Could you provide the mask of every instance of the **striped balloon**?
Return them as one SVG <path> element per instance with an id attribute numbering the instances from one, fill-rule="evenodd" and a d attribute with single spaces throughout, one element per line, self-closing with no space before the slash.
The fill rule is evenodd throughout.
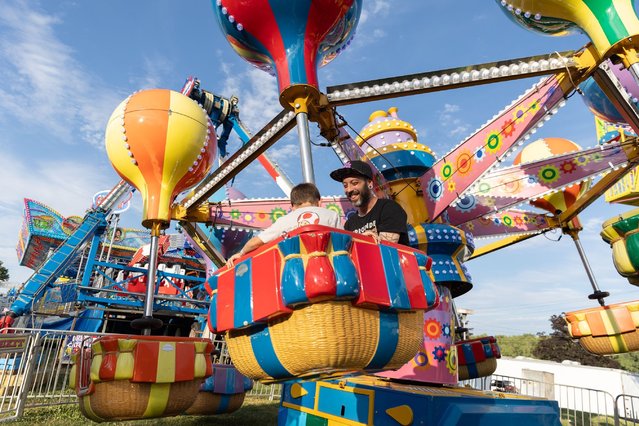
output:
<path id="1" fill-rule="evenodd" d="M 579 145 L 567 139 L 559 138 L 545 138 L 534 141 L 523 148 L 513 161 L 514 165 L 542 160 L 551 157 L 581 150 Z M 529 202 L 534 206 L 550 212 L 553 214 L 564 211 L 573 204 L 581 194 L 583 189 L 589 185 L 583 182 L 581 183 L 572 185 L 558 192 L 550 194 L 536 200 Z"/>
<path id="2" fill-rule="evenodd" d="M 196 102 L 177 92 L 164 89 L 154 89 L 137 92 L 121 103 L 112 114 L 107 125 L 105 138 L 107 153 L 114 168 L 120 176 L 140 191 L 144 202 L 142 225 L 150 228 L 154 222 L 159 222 L 166 226 L 170 220 L 170 205 L 179 193 L 193 186 L 203 179 L 210 169 L 216 154 L 215 133 L 207 114 Z"/>
<path id="3" fill-rule="evenodd" d="M 563 35 L 572 30 L 580 30 L 586 33 L 595 46 L 601 57 L 609 57 L 611 48 L 623 40 L 630 42 L 629 38 L 639 34 L 639 21 L 634 9 L 634 0 L 496 0 L 510 18 L 524 27 L 547 34 L 556 35 Z"/>
<path id="4" fill-rule="evenodd" d="M 360 16 L 362 0 L 213 0 L 213 8 L 221 28 L 232 48 L 242 57 L 254 65 L 272 74 L 276 72 L 280 92 L 292 85 L 305 84 L 317 87 L 317 66 L 330 62 L 350 41 Z"/>

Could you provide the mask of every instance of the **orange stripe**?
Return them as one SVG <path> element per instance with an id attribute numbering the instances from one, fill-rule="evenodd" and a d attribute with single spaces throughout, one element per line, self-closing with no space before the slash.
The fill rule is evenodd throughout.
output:
<path id="1" fill-rule="evenodd" d="M 101 380 L 105 381 L 114 380 L 117 363 L 118 345 L 118 338 L 106 338 L 100 341 L 103 351 L 102 362 L 100 366 L 99 375 Z"/>
<path id="2" fill-rule="evenodd" d="M 609 310 L 613 315 L 618 328 L 618 331 L 622 333 L 633 331 L 636 329 L 630 313 L 626 307 L 622 307 L 620 308 L 616 308 Z"/>
<path id="3" fill-rule="evenodd" d="M 586 319 L 590 328 L 592 336 L 597 337 L 604 336 L 608 336 L 609 333 L 607 331 L 600 312 L 594 312 L 586 313 Z"/>
<path id="4" fill-rule="evenodd" d="M 175 382 L 193 380 L 194 376 L 195 356 L 195 347 L 193 343 L 187 342 L 178 342 L 176 345 L 176 355 L 175 378 Z"/>
<path id="5" fill-rule="evenodd" d="M 168 122 L 169 117 L 167 112 L 170 106 L 170 91 L 159 90 L 149 90 L 133 95 L 127 105 L 124 117 L 127 139 L 133 154 L 147 186 L 146 209 L 148 218 L 155 218 L 159 209 L 159 204 L 163 178 L 163 170 Z"/>
<path id="6" fill-rule="evenodd" d="M 135 348 L 134 359 L 134 371 L 132 381 L 135 382 L 156 383 L 156 376 L 158 360 L 159 348 L 160 343 L 151 341 L 149 342 L 143 341 L 139 341 Z"/>

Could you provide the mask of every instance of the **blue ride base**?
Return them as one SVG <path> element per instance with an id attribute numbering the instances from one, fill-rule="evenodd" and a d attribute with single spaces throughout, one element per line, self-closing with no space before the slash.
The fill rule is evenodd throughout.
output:
<path id="1" fill-rule="evenodd" d="M 533 426 L 560 426 L 558 402 L 524 396 L 488 391 L 479 391 L 474 389 L 405 384 L 384 380 L 371 376 L 288 383 L 283 385 L 282 396 L 278 419 L 278 426 L 299 425 L 385 425 L 480 426 Z"/>

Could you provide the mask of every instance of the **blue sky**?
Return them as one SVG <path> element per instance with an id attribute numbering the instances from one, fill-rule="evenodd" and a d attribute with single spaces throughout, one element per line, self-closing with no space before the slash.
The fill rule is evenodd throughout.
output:
<path id="1" fill-rule="evenodd" d="M 239 95 L 241 118 L 255 132 L 280 110 L 275 79 L 251 66 L 233 53 L 217 26 L 209 0 L 23 1 L 0 2 L 0 186 L 0 258 L 10 270 L 13 284 L 24 281 L 31 272 L 17 265 L 15 246 L 22 217 L 23 197 L 36 199 L 66 215 L 83 215 L 96 191 L 110 188 L 118 180 L 107 159 L 103 139 L 107 118 L 122 99 L 138 89 L 161 87 L 179 90 L 187 75 L 199 76 L 204 88 L 227 97 Z M 320 89 L 337 84 L 580 48 L 587 41 L 585 36 L 544 37 L 518 27 L 503 15 L 497 2 L 491 0 L 463 2 L 366 0 L 354 43 L 343 54 L 319 72 Z M 470 321 L 476 332 L 500 334 L 547 331 L 550 315 L 595 305 L 586 299 L 591 290 L 571 239 L 554 235 L 540 237 L 468 263 L 476 288 L 457 300 L 457 306 L 476 310 Z M 344 107 L 339 110 L 354 128 L 361 129 L 372 111 L 399 106 L 399 116 L 417 127 L 420 141 L 441 154 L 460 141 L 538 80 L 532 79 Z M 639 299 L 639 290 L 615 273 L 610 250 L 598 235 L 602 221 L 631 207 L 605 204 L 601 199 L 581 216 L 585 228 L 581 238 L 601 287 L 613 293 L 609 303 Z M 594 121 L 581 100 L 576 95 L 536 136 L 568 138 L 587 148 L 595 144 Z M 257 164 L 246 169 L 236 180 L 237 187 L 251 197 L 281 196 L 278 188 Z M 302 180 L 294 131 L 268 151 L 295 183 Z M 316 179 L 323 195 L 341 194 L 340 186 L 326 176 L 339 163 L 330 148 L 314 148 Z M 123 220 L 130 226 L 139 226 L 141 204 L 138 198 Z M 311 137 L 320 142 L 319 131 L 312 123 Z"/>

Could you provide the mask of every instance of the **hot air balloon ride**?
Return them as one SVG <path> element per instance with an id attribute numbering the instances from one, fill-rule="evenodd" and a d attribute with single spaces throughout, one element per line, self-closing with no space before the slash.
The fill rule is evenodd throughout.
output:
<path id="1" fill-rule="evenodd" d="M 89 349 L 81 351 L 77 356 L 72 385 L 76 390 L 83 414 L 94 421 L 138 419 L 177 415 L 186 411 L 196 399 L 202 382 L 213 373 L 211 357 L 214 348 L 210 339 L 151 336 L 151 330 L 162 327 L 162 321 L 153 317 L 153 303 L 156 279 L 158 241 L 161 231 L 169 226 L 171 218 L 171 205 L 178 194 L 199 182 L 209 170 L 216 154 L 215 134 L 208 116 L 198 104 L 180 93 L 168 90 L 155 89 L 137 92 L 125 100 L 115 109 L 108 122 L 105 136 L 107 153 L 114 168 L 121 177 L 139 190 L 144 202 L 142 224 L 151 230 L 151 246 L 144 316 L 133 321 L 131 326 L 143 330 L 144 336 L 109 335 L 98 338 Z"/>
<path id="2" fill-rule="evenodd" d="M 151 230 L 151 244 L 149 262 L 148 283 L 155 283 L 158 243 L 161 230 L 169 226 L 171 218 L 171 206 L 177 195 L 195 185 L 204 178 L 212 166 L 216 153 L 215 133 L 208 115 L 196 102 L 178 92 L 167 90 L 156 89 L 137 92 L 125 100 L 115 109 L 108 122 L 105 136 L 107 153 L 114 168 L 121 177 L 139 190 L 143 200 L 143 216 L 142 225 Z M 148 285 L 147 290 L 144 317 L 137 320 L 134 325 L 149 332 L 153 328 L 158 328 L 162 325 L 152 318 L 153 298 L 153 285 Z"/>
<path id="3" fill-rule="evenodd" d="M 309 117 L 317 121 L 320 98 L 317 75 L 317 67 L 329 63 L 350 43 L 360 16 L 362 0 L 327 0 L 313 1 L 307 0 L 291 2 L 284 0 L 266 2 L 213 0 L 213 7 L 220 27 L 230 45 L 237 54 L 255 66 L 277 76 L 281 104 L 285 108 L 295 112 L 298 127 L 303 177 L 306 182 L 314 182 L 314 173 L 311 155 L 308 122 Z"/>

